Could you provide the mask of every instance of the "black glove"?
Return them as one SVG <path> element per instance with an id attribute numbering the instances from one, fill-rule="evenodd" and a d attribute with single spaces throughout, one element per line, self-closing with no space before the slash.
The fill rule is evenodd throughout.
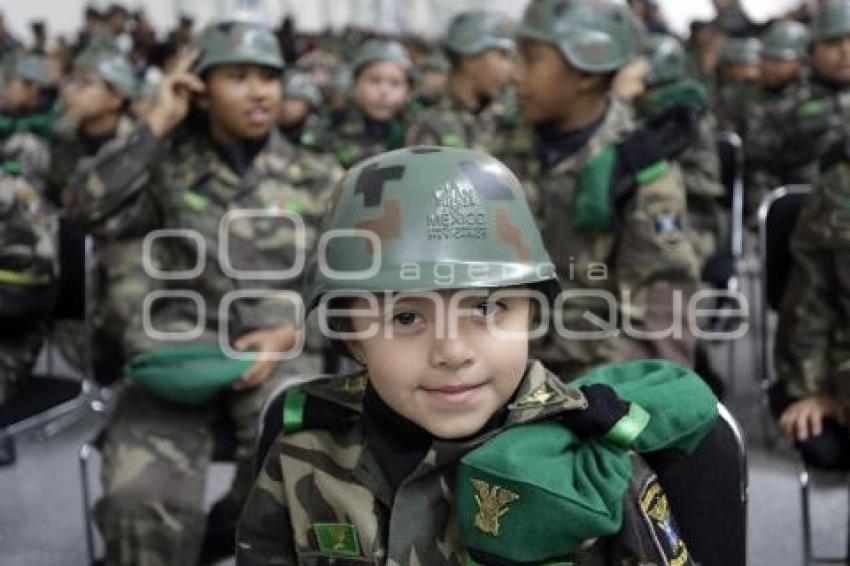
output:
<path id="1" fill-rule="evenodd" d="M 587 400 L 588 406 L 585 410 L 567 411 L 559 415 L 559 420 L 581 439 L 602 438 L 613 428 L 615 424 L 629 412 L 630 404 L 620 399 L 612 388 L 603 384 L 586 385 L 579 388 Z"/>

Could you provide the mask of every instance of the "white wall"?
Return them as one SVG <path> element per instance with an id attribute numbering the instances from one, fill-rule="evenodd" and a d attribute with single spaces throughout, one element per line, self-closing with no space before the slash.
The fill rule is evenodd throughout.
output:
<path id="1" fill-rule="evenodd" d="M 465 6 L 497 7 L 516 17 L 521 14 L 527 0 L 123 0 L 129 8 L 143 7 L 161 32 L 173 24 L 180 8 L 196 14 L 199 22 L 209 21 L 218 13 L 229 11 L 240 4 L 256 2 L 262 4 L 269 20 L 276 23 L 286 11 L 295 11 L 301 29 L 317 30 L 329 23 L 337 27 L 349 22 L 391 30 L 414 28 L 433 36 L 441 32 L 451 15 Z M 70 35 L 79 29 L 86 0 L 0 0 L 0 10 L 5 14 L 6 20 L 18 36 L 29 42 L 29 21 L 37 19 L 46 19 L 52 36 L 58 33 Z M 712 18 L 713 10 L 710 0 L 660 0 L 663 10 L 676 30 L 685 31 L 691 18 Z M 800 0 L 743 0 L 745 8 L 755 20 L 762 20 L 797 5 Z"/>

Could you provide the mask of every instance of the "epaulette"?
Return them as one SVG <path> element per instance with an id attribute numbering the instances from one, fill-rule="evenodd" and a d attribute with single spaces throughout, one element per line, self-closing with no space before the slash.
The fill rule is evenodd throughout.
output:
<path id="1" fill-rule="evenodd" d="M 280 412 L 283 432 L 291 433 L 303 430 L 345 431 L 360 418 L 363 394 L 365 390 L 365 377 L 361 376 L 352 377 L 332 378 L 292 388 L 284 393 L 279 407 L 271 407 L 270 410 Z"/>

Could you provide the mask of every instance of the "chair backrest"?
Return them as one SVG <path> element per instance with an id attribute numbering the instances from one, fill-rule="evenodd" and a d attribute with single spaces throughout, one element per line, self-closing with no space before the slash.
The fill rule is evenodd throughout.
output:
<path id="1" fill-rule="evenodd" d="M 743 566 L 746 561 L 746 544 L 748 489 L 747 454 L 743 435 L 735 419 L 722 404 L 718 404 L 719 418 L 714 427 L 691 455 L 675 450 L 668 450 L 645 455 L 647 461 L 657 475 L 667 495 L 682 537 L 695 561 L 705 565 Z"/>
<path id="2" fill-rule="evenodd" d="M 59 275 L 56 304 L 53 314 L 53 319 L 70 319 L 84 321 L 86 313 L 86 303 L 87 261 L 91 254 L 92 241 L 82 228 L 63 217 L 59 217 L 58 244 L 57 248 L 59 263 Z"/>
<path id="3" fill-rule="evenodd" d="M 722 202 L 726 208 L 730 210 L 730 240 L 732 257 L 736 259 L 741 257 L 743 253 L 744 193 L 744 163 L 743 144 L 740 136 L 733 132 L 723 132 L 718 134 L 716 141 L 720 167 L 720 178 L 726 192 Z"/>
<path id="4" fill-rule="evenodd" d="M 812 191 L 808 185 L 788 185 L 774 190 L 765 197 L 759 208 L 759 239 L 763 279 L 764 313 L 778 310 L 793 266 L 793 259 L 790 248 L 792 234 L 806 197 Z"/>
<path id="5" fill-rule="evenodd" d="M 255 478 L 259 473 L 271 446 L 283 429 L 283 421 L 284 403 L 286 395 L 293 388 L 316 380 L 325 378 L 330 376 L 322 374 L 308 378 L 292 377 L 284 383 L 269 396 L 261 412 L 256 433 L 254 464 Z"/>

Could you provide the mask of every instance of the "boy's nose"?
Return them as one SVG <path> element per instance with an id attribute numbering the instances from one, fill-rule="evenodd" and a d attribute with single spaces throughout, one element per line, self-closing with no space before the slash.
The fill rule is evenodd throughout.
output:
<path id="1" fill-rule="evenodd" d="M 460 337 L 437 337 L 434 341 L 431 350 L 431 363 L 433 367 L 448 369 L 460 369 L 468 366 L 473 363 L 474 358 L 472 349 L 465 340 Z"/>

